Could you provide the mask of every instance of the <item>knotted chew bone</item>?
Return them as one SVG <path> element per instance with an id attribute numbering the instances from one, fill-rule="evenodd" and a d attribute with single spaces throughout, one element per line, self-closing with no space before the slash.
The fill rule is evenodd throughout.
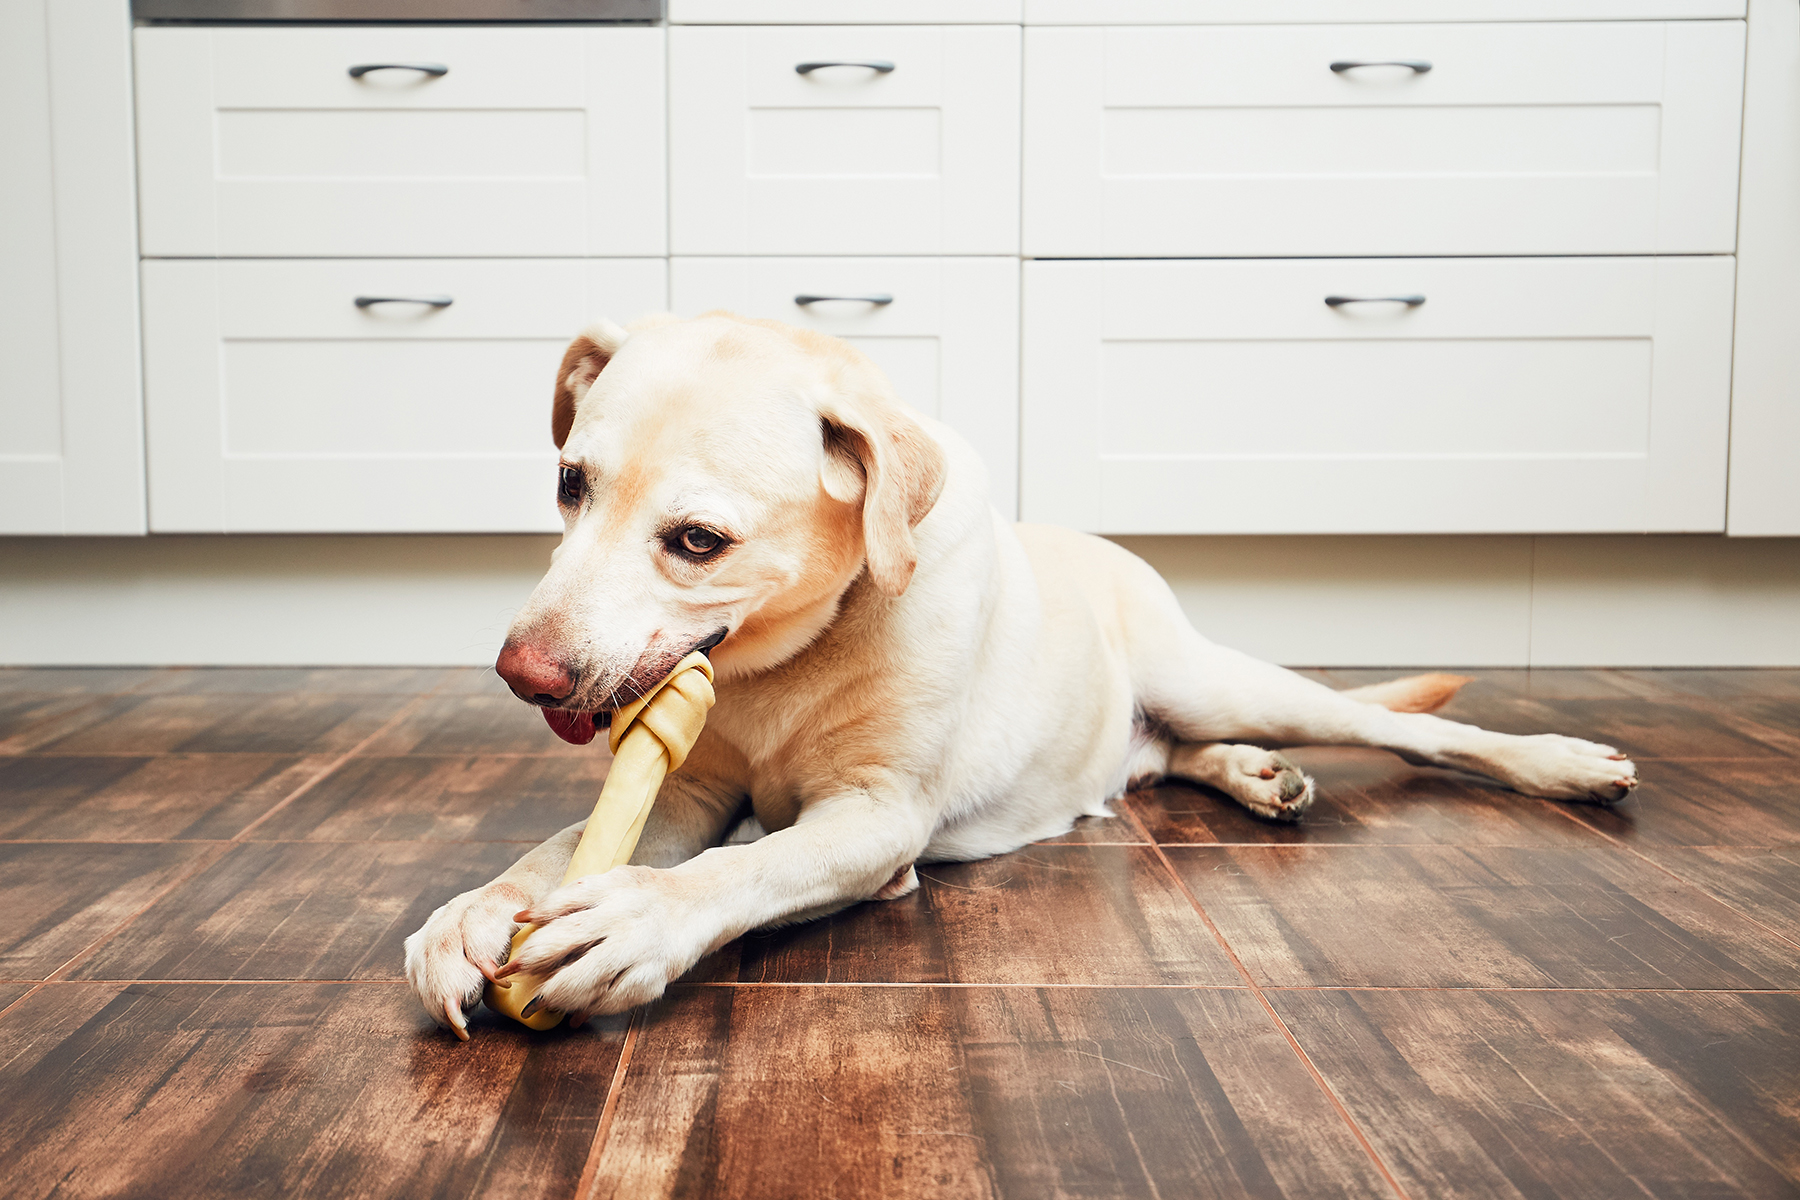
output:
<path id="1" fill-rule="evenodd" d="M 608 734 L 614 762 L 562 880 L 563 886 L 588 875 L 605 872 L 629 862 L 664 777 L 681 766 L 697 739 L 715 699 L 712 665 L 701 651 L 688 654 L 667 677 L 638 700 L 614 713 Z M 483 997 L 487 1007 L 538 1030 L 549 1029 L 563 1019 L 564 1013 L 542 1008 L 528 1016 L 522 1015 L 544 980 L 521 972 L 509 977 L 510 989 L 488 984 Z M 526 925 L 513 936 L 509 958 L 516 958 L 535 926 Z"/>

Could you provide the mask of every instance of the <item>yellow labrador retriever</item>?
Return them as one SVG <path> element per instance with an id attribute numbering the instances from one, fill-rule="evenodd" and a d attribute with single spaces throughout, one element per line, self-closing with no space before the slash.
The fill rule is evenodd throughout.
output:
<path id="1" fill-rule="evenodd" d="M 1065 832 L 1080 815 L 1101 815 L 1131 781 L 1170 775 L 1211 785 L 1263 817 L 1294 820 L 1312 803 L 1313 782 L 1270 746 L 1333 743 L 1384 746 L 1410 761 L 1479 772 L 1531 796 L 1612 802 L 1635 786 L 1635 768 L 1611 747 L 1559 735 L 1507 736 L 1429 715 L 1463 680 L 1430 675 L 1343 693 L 1209 642 L 1191 627 L 1166 584 L 1148 565 L 1110 542 L 1062 529 L 1008 523 L 990 505 L 982 462 L 956 434 L 903 405 L 879 370 L 845 342 L 770 322 L 712 314 L 694 320 L 654 317 L 625 330 L 601 321 L 570 345 L 555 392 L 552 426 L 563 455 L 557 492 L 566 528 L 550 569 L 512 625 L 496 667 L 519 698 L 539 706 L 558 735 L 579 744 L 695 647 L 711 649 L 720 699 L 686 767 L 667 781 L 630 866 L 556 888 L 581 827 L 565 829 L 492 882 L 447 902 L 406 943 L 406 974 L 428 1012 L 460 1033 L 486 978 L 521 968 L 549 975 L 543 1002 L 581 1018 L 649 1002 L 705 954 L 747 931 L 913 890 L 917 860 L 982 858 Z M 767 835 L 747 844 L 719 845 L 748 804 Z M 519 962 L 503 965 L 511 935 L 523 920 L 542 925 Z"/>

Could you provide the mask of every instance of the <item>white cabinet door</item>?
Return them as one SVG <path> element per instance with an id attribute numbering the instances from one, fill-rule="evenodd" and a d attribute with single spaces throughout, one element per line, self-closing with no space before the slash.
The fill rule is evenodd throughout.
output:
<path id="1" fill-rule="evenodd" d="M 131 534 L 144 532 L 143 441 L 139 368 L 128 13 L 117 0 L 20 0 L 5 7 L 0 46 L 0 534 Z"/>
<path id="2" fill-rule="evenodd" d="M 1734 535 L 1800 536 L 1800 273 L 1800 6 L 1781 0 L 1756 0 L 1751 12 L 1744 145 L 1744 162 L 1733 383 L 1731 464 L 1728 532 Z"/>
<path id="3" fill-rule="evenodd" d="M 1718 531 L 1723 528 L 1734 261 L 1723 257 L 1028 263 L 1024 272 L 1022 516 L 1107 533 L 1425 533 Z"/>
<path id="4" fill-rule="evenodd" d="M 550 434 L 550 401 L 557 364 L 571 337 L 596 314 L 628 318 L 666 304 L 666 273 L 662 259 L 570 261 L 394 260 L 278 261 L 150 260 L 143 264 L 150 524 L 156 532 L 554 532 L 562 527 L 553 502 L 555 450 Z"/>
<path id="5" fill-rule="evenodd" d="M 309 28 L 145 27 L 136 31 L 143 252 L 153 256 L 496 256 L 659 255 L 665 253 L 663 30 L 645 28 L 507 28 L 424 26 Z M 352 68 L 387 66 L 352 77 Z"/>
<path id="6" fill-rule="evenodd" d="M 954 26 L 694 27 L 670 29 L 671 248 L 677 254 L 1014 254 L 1018 248 L 1020 33 L 1018 27 Z"/>
<path id="7" fill-rule="evenodd" d="M 1034 256 L 1252 256 L 1729 253 L 1734 247 L 1745 25 L 1735 21 L 1593 23 L 1071 28 L 1033 29 L 1026 32 L 1024 247 Z"/>
<path id="8" fill-rule="evenodd" d="M 1019 263 L 1010 258 L 676 258 L 671 262 L 671 302 L 676 311 L 687 317 L 721 307 L 748 316 L 772 318 L 840 337 L 856 345 L 886 372 L 900 397 L 918 410 L 944 421 L 972 443 L 987 465 L 995 505 L 1010 518 L 1017 511 Z"/>

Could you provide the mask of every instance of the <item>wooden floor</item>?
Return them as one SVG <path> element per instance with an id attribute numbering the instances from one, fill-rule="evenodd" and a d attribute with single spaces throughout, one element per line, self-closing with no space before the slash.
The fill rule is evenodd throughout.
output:
<path id="1" fill-rule="evenodd" d="M 1645 785 L 1615 811 L 1532 800 L 1370 751 L 1301 751 L 1322 796 L 1300 827 L 1263 824 L 1210 792 L 1175 787 L 1132 796 L 1119 815 L 986 863 L 926 867 L 919 894 L 727 946 L 649 1011 L 578 1032 L 531 1033 L 480 1014 L 466 1046 L 430 1024 L 400 981 L 403 940 L 440 901 L 479 883 L 592 804 L 606 757 L 563 744 L 487 675 L 469 670 L 0 671 L 0 1136 L 0 1195 L 26 1197 L 984 1197 L 1772 1197 L 1800 1195 L 1800 672 L 1485 672 L 1448 714 L 1513 732 L 1555 730 L 1614 742 L 1638 760 Z M 1384 673 L 1323 672 L 1340 687 Z"/>

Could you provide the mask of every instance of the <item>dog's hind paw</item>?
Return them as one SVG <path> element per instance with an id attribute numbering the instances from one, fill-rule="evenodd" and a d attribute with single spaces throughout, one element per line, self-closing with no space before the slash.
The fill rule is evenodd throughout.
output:
<path id="1" fill-rule="evenodd" d="M 1249 810 L 1267 819 L 1292 822 L 1297 820 L 1312 804 L 1315 792 L 1314 781 L 1295 764 L 1279 753 L 1264 751 L 1254 751 L 1265 761 L 1248 764 L 1245 774 L 1231 791 L 1232 795 Z"/>

